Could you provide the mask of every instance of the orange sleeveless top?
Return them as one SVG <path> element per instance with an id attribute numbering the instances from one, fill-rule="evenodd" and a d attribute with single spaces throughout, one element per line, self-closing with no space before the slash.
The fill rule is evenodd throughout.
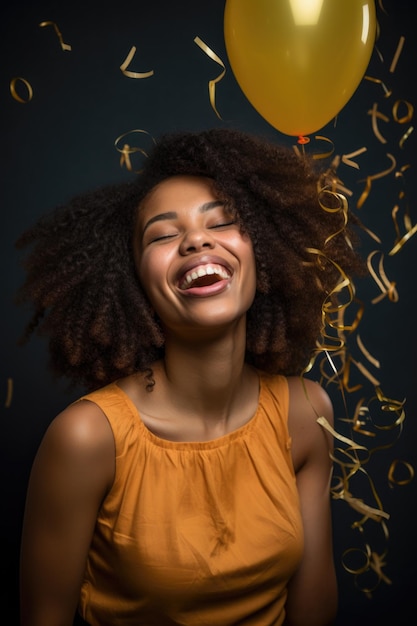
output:
<path id="1" fill-rule="evenodd" d="M 287 424 L 289 397 L 286 377 L 260 375 L 259 405 L 255 414 L 247 424 L 226 435 L 206 442 L 174 442 L 160 438 L 148 430 L 129 397 L 114 383 L 83 398 L 96 403 L 106 415 L 114 434 L 116 462 L 115 481 L 100 509 L 88 556 L 79 605 L 80 614 L 92 626 L 232 626 L 280 626 L 284 621 L 287 583 L 300 561 L 303 547 L 302 526 Z"/>

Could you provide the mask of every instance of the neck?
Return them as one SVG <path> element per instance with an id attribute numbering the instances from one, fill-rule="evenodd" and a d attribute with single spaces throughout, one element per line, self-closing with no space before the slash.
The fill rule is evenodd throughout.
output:
<path id="1" fill-rule="evenodd" d="M 166 386 L 174 402 L 188 412 L 203 414 L 209 420 L 211 415 L 217 419 L 224 419 L 231 410 L 242 391 L 242 387 L 248 374 L 248 369 L 245 363 L 246 329 L 243 319 L 234 330 L 225 334 L 219 333 L 217 337 L 191 337 L 186 340 L 171 336 L 167 333 L 165 349 L 165 357 L 161 365 L 159 374 L 165 381 Z"/>

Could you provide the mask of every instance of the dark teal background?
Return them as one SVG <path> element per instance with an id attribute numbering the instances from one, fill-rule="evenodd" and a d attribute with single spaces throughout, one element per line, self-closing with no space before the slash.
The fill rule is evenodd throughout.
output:
<path id="1" fill-rule="evenodd" d="M 224 0 L 89 2 L 68 3 L 40 1 L 11 3 L 0 21 L 1 235 L 2 301 L 0 402 L 2 415 L 0 445 L 2 504 L 1 528 L 3 577 L 1 610 L 8 625 L 18 624 L 18 560 L 20 531 L 26 485 L 32 460 L 46 427 L 55 414 L 82 391 L 67 389 L 65 381 L 56 381 L 47 369 L 46 345 L 37 337 L 23 348 L 16 345 L 29 313 L 13 305 L 13 295 L 23 276 L 13 244 L 19 233 L 41 214 L 78 192 L 110 182 L 129 179 L 133 174 L 120 167 L 115 138 L 134 129 L 144 129 L 153 137 L 170 130 L 197 130 L 215 126 L 259 132 L 276 141 L 295 146 L 296 140 L 273 129 L 252 107 L 236 83 L 227 59 L 223 34 Z M 363 254 L 376 250 L 375 268 L 383 254 L 385 273 L 396 285 L 400 300 L 371 303 L 381 293 L 372 279 L 358 283 L 358 297 L 364 302 L 365 312 L 359 331 L 366 348 L 381 362 L 378 370 L 368 364 L 387 397 L 406 401 L 406 417 L 403 430 L 375 431 L 377 436 L 360 440 L 368 446 L 387 445 L 387 449 L 375 452 L 366 467 L 390 519 L 387 524 L 389 535 L 385 541 L 380 524 L 370 519 L 363 525 L 363 534 L 351 525 L 361 517 L 342 501 L 333 501 L 335 550 L 340 590 L 340 608 L 337 626 L 389 623 L 399 626 L 408 624 L 415 604 L 417 542 L 415 528 L 416 479 L 403 486 L 388 484 L 389 465 L 396 459 L 416 465 L 417 424 L 416 307 L 417 233 L 396 256 L 387 256 L 396 239 L 391 213 L 401 191 L 406 192 L 399 211 L 399 225 L 407 203 L 412 224 L 417 223 L 416 136 L 415 130 L 401 148 L 399 138 L 416 120 L 402 126 L 392 120 L 392 105 L 397 99 L 417 104 L 414 70 L 416 49 L 411 0 L 385 0 L 382 6 L 377 2 L 378 39 L 366 74 L 381 79 L 392 93 L 387 99 L 381 86 L 364 79 L 337 119 L 316 133 L 333 140 L 335 154 L 342 155 L 367 146 L 367 152 L 355 158 L 360 170 L 341 164 L 337 173 L 353 194 L 348 202 L 367 227 L 379 236 L 380 244 L 364 235 Z M 368 599 L 342 565 L 342 554 L 347 548 L 362 548 L 367 543 L 379 554 L 386 552 L 384 572 L 392 584 L 382 582 Z M 208 82 L 223 70 L 193 42 L 197 35 L 225 62 L 226 74 L 216 87 L 216 104 L 222 119 L 218 118 L 209 103 Z M 373 182 L 370 196 L 361 209 L 355 209 L 366 177 L 390 166 L 389 153 L 396 159 L 396 173 L 409 164 L 402 177 L 392 174 Z M 18 76 L 26 79 L 33 87 L 33 99 L 25 105 L 11 98 L 9 82 Z M 133 45 L 138 49 L 129 69 L 139 71 L 155 70 L 152 78 L 135 80 L 124 77 L 119 68 Z M 378 125 L 387 142 L 382 145 L 372 131 L 369 111 L 375 102 L 389 121 Z M 339 390 L 334 385 L 328 389 L 336 408 L 336 428 L 346 433 L 345 410 Z M 375 506 L 365 473 L 352 482 L 353 495 Z M 72 50 L 63 52 L 53 27 L 39 28 L 40 21 L 54 21 Z M 359 396 L 371 397 L 372 389 L 366 384 L 358 394 L 347 394 L 350 418 Z M 405 36 L 405 45 L 394 73 L 388 71 L 400 37 Z M 329 147 L 312 136 L 305 150 L 318 152 Z M 145 148 L 151 144 L 146 136 L 131 135 L 125 140 Z M 5 406 L 8 379 L 14 380 L 11 406 Z M 132 154 L 133 167 L 140 168 L 139 154 Z"/>

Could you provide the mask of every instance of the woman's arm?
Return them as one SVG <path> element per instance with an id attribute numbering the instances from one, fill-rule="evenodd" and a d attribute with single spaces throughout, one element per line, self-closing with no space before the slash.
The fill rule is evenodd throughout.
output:
<path id="1" fill-rule="evenodd" d="M 21 626 L 71 626 L 75 615 L 88 551 L 99 507 L 113 480 L 115 460 L 114 441 L 110 425 L 101 410 L 91 402 L 82 401 L 70 406 L 54 419 L 44 436 L 34 461 L 29 481 L 22 533 L 20 573 L 21 587 Z"/>
<path id="2" fill-rule="evenodd" d="M 292 449 L 304 529 L 304 551 L 302 561 L 296 573 L 290 582 L 286 607 L 287 615 L 285 626 L 328 626 L 334 622 L 337 610 L 337 586 L 333 555 L 333 545 L 331 521 L 330 488 L 332 461 L 329 454 L 333 449 L 333 441 L 331 435 L 316 422 L 318 416 L 324 416 L 331 425 L 333 424 L 333 409 L 328 395 L 318 384 L 311 381 L 292 378 L 289 379 L 290 395 L 289 427 L 292 438 Z"/>

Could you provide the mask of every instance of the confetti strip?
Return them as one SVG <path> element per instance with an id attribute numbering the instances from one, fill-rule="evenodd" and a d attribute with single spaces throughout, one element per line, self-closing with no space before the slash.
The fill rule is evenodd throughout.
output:
<path id="1" fill-rule="evenodd" d="M 210 103 L 214 111 L 219 119 L 222 119 L 216 107 L 216 85 L 224 76 L 226 72 L 225 66 L 223 62 L 200 38 L 197 35 L 194 39 L 194 42 L 213 60 L 221 66 L 223 70 L 216 79 L 210 80 L 208 84 L 209 88 L 209 95 Z"/>
<path id="2" fill-rule="evenodd" d="M 390 167 L 375 174 L 367 176 L 365 189 L 358 200 L 356 206 L 359 210 L 361 208 L 368 197 L 372 186 L 372 181 L 381 178 L 390 174 L 396 167 L 396 160 L 392 154 L 388 153 L 386 155 L 391 161 L 391 165 Z"/>
<path id="3" fill-rule="evenodd" d="M 405 142 L 413 131 L 414 131 L 414 127 L 412 126 L 411 125 L 404 135 L 401 138 L 399 142 L 399 147 L 403 149 L 404 145 Z"/>
<path id="4" fill-rule="evenodd" d="M 366 75 L 365 74 L 364 79 L 375 83 L 380 84 L 383 89 L 385 94 L 385 98 L 387 98 L 392 95 L 392 91 L 388 89 L 384 83 L 383 84 L 382 80 L 372 77 L 368 75 Z"/>
<path id="5" fill-rule="evenodd" d="M 394 73 L 400 56 L 405 42 L 405 37 L 401 36 L 398 43 L 397 48 L 392 61 L 391 65 L 389 69 L 390 73 Z"/>
<path id="6" fill-rule="evenodd" d="M 384 256 L 381 251 L 381 257 L 379 263 L 379 277 L 373 268 L 372 263 L 373 258 L 379 251 L 374 251 L 368 255 L 367 262 L 368 268 L 371 275 L 381 291 L 381 295 L 373 299 L 371 303 L 375 304 L 387 296 L 391 302 L 397 302 L 399 299 L 398 293 L 396 289 L 396 283 L 388 280 L 383 267 L 383 262 Z"/>
<path id="7" fill-rule="evenodd" d="M 10 85 L 10 91 L 13 98 L 18 102 L 23 103 L 27 103 L 31 101 L 33 96 L 33 91 L 31 86 L 29 82 L 25 79 L 21 77 L 16 77 L 11 80 Z M 20 81 L 23 84 L 27 90 L 27 97 L 25 98 L 21 97 L 17 92 L 17 85 Z"/>
<path id="8" fill-rule="evenodd" d="M 119 147 L 119 143 L 126 137 L 134 133 L 144 134 L 151 138 L 154 144 L 156 143 L 153 137 L 146 130 L 140 129 L 134 129 L 125 133 L 124 133 L 117 138 L 114 143 L 117 151 L 121 154 L 120 161 L 120 167 L 126 166 L 127 171 L 134 171 L 131 162 L 130 155 L 135 153 L 139 153 L 146 157 L 148 157 L 146 150 L 140 147 L 131 147 L 129 143 L 124 143 L 122 147 Z M 141 170 L 135 170 L 136 173 L 140 173 Z"/>
<path id="9" fill-rule="evenodd" d="M 13 392 L 13 379 L 8 377 L 7 382 L 7 391 L 5 403 L 5 408 L 10 408 L 12 402 Z"/>
<path id="10" fill-rule="evenodd" d="M 378 111 L 378 106 L 375 102 L 372 109 L 368 111 L 368 114 L 371 115 L 372 123 L 372 128 L 375 135 L 380 142 L 384 144 L 388 142 L 382 135 L 379 130 L 377 119 L 381 120 L 385 122 L 389 122 L 389 118 L 385 115 Z"/>
<path id="11" fill-rule="evenodd" d="M 417 231 L 417 222 L 394 246 L 389 252 L 389 256 L 392 256 L 396 254 L 403 246 Z"/>
<path id="12" fill-rule="evenodd" d="M 414 476 L 414 468 L 410 463 L 403 461 L 398 460 L 394 460 L 391 464 L 388 474 L 388 479 L 391 485 L 407 485 L 413 480 Z M 398 479 L 394 476 L 395 472 L 400 465 L 407 469 L 408 477 L 404 479 Z"/>
<path id="13" fill-rule="evenodd" d="M 71 51 L 72 48 L 71 45 L 64 43 L 62 35 L 56 23 L 52 21 L 44 21 L 39 24 L 40 27 L 43 27 L 52 26 L 59 40 L 61 47 L 63 51 Z"/>
<path id="14" fill-rule="evenodd" d="M 410 102 L 403 100 L 397 100 L 394 104 L 392 109 L 394 121 L 400 124 L 411 122 L 414 112 L 414 106 Z M 401 105 L 405 105 L 406 109 L 407 109 L 406 114 L 399 118 L 398 111 Z"/>
<path id="15" fill-rule="evenodd" d="M 146 72 L 136 72 L 127 70 L 127 68 L 130 64 L 136 52 L 136 47 L 132 46 L 126 58 L 120 67 L 120 69 L 124 75 L 130 78 L 137 79 L 141 79 L 150 77 L 154 75 L 154 69 Z"/>
<path id="16" fill-rule="evenodd" d="M 344 164 L 354 168 L 359 169 L 359 165 L 355 162 L 351 160 L 351 157 L 355 157 L 367 151 L 367 147 L 363 147 L 353 152 L 348 154 L 342 155 L 341 159 Z"/>

